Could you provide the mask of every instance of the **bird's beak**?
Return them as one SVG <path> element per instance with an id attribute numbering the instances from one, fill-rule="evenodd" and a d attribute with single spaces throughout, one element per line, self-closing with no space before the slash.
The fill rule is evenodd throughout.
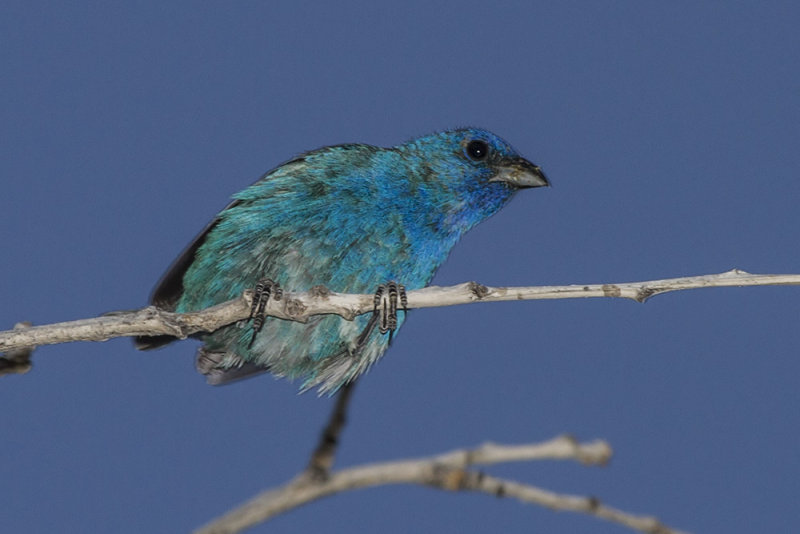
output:
<path id="1" fill-rule="evenodd" d="M 499 172 L 488 181 L 500 181 L 519 188 L 528 188 L 546 186 L 551 184 L 539 167 L 523 158 L 515 158 L 503 163 L 499 168 Z"/>

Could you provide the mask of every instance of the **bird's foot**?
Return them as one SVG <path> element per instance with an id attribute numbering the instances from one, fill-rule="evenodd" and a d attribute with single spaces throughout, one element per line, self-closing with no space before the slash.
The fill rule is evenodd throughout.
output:
<path id="1" fill-rule="evenodd" d="M 407 312 L 407 300 L 406 291 L 404 286 L 393 281 L 380 285 L 377 289 L 374 298 L 374 305 L 373 314 L 378 320 L 378 328 L 381 334 L 389 333 L 389 342 L 391 342 L 394 331 L 397 329 L 397 319 L 398 301 L 404 313 Z"/>
<path id="2" fill-rule="evenodd" d="M 266 317 L 265 310 L 269 299 L 272 298 L 277 301 L 281 299 L 283 292 L 278 283 L 269 278 L 264 278 L 259 280 L 254 289 L 250 314 L 249 318 L 253 320 L 252 326 L 253 330 L 252 338 L 250 342 L 250 347 L 254 343 L 256 336 L 262 328 Z"/>

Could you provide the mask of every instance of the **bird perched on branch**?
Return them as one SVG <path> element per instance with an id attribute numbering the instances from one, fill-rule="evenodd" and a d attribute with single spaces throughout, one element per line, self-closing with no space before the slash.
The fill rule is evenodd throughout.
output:
<path id="1" fill-rule="evenodd" d="M 233 200 L 192 242 L 167 271 L 155 289 L 150 301 L 156 306 L 179 313 L 200 310 L 240 296 L 243 291 L 257 286 L 257 299 L 276 298 L 281 288 L 302 292 L 320 284 L 337 293 L 390 293 L 394 302 L 403 297 L 403 286 L 412 290 L 426 286 L 462 234 L 503 207 L 519 189 L 550 185 L 538 166 L 521 157 L 509 144 L 487 130 L 468 128 L 431 134 L 388 149 L 360 144 L 329 146 L 303 154 L 272 170 L 254 184 L 233 196 Z M 232 325 L 200 337 L 205 344 L 198 350 L 197 367 L 215 385 L 267 370 L 275 375 L 303 379 L 302 388 L 318 387 L 331 393 L 366 370 L 387 348 L 392 332 L 401 325 L 405 314 L 397 317 L 394 308 L 382 317 L 365 315 L 350 322 L 337 316 L 314 316 L 306 323 L 259 317 L 259 309 L 246 325 Z M 165 336 L 137 338 L 138 348 L 153 349 L 175 339 Z"/>

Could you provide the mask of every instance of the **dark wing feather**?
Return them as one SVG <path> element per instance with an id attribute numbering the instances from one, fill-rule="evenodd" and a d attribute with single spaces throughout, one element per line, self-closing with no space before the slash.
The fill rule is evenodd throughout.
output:
<path id="1" fill-rule="evenodd" d="M 150 298 L 150 304 L 167 311 L 173 311 L 183 292 L 183 277 L 193 262 L 197 251 L 203 244 L 206 238 L 219 222 L 218 216 L 210 222 L 193 240 L 171 265 L 156 286 Z M 173 337 L 165 335 L 160 336 L 139 336 L 134 339 L 134 343 L 137 349 L 142 350 L 156 349 L 177 339 Z M 235 206 L 241 202 L 237 200 L 228 205 L 223 211 Z"/>
<path id="2" fill-rule="evenodd" d="M 261 366 L 247 362 L 243 362 L 239 357 L 230 353 L 210 351 L 204 347 L 200 347 L 198 350 L 195 364 L 197 371 L 204 375 L 208 383 L 212 385 L 223 385 L 270 371 L 268 367 Z M 221 366 L 221 363 L 224 358 L 237 360 L 240 365 L 235 365 L 227 369 Z"/>

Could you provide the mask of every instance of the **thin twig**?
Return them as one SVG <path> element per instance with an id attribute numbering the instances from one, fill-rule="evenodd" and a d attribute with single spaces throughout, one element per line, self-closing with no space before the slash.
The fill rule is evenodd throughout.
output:
<path id="1" fill-rule="evenodd" d="M 671 291 L 712 287 L 780 285 L 800 285 L 800 275 L 749 274 L 739 269 L 719 274 L 628 283 L 583 285 L 518 287 L 491 287 L 472 282 L 446 287 L 433 286 L 408 292 L 408 308 L 422 308 L 482 302 L 599 297 L 629 298 L 641 303 L 653 296 Z M 180 314 L 163 311 L 151 306 L 140 310 L 107 314 L 101 317 L 0 332 L 0 353 L 16 349 L 74 341 L 104 341 L 113 337 L 149 335 L 168 335 L 182 339 L 199 332 L 208 332 L 249 317 L 252 292 L 248 290 L 241 297 L 199 312 Z M 281 300 L 269 300 L 265 311 L 266 315 L 302 322 L 317 314 L 337 314 L 350 321 L 356 316 L 373 311 L 375 295 L 361 294 L 341 294 L 316 290 L 302 293 L 286 293 Z"/>

